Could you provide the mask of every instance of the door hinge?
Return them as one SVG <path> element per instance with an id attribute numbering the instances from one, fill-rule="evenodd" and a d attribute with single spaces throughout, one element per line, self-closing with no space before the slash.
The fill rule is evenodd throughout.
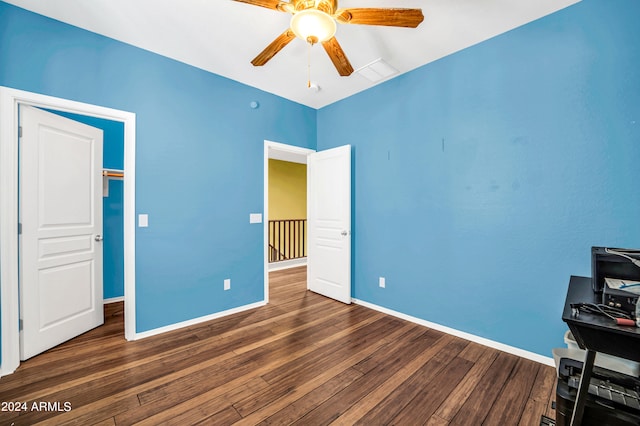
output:
<path id="1" fill-rule="evenodd" d="M 22 224 L 20 223 L 18 223 L 18 235 L 21 235 L 22 233 Z"/>
<path id="2" fill-rule="evenodd" d="M 23 331 L 23 319 L 20 318 L 19 321 L 19 331 Z"/>
<path id="3" fill-rule="evenodd" d="M 23 133 L 23 129 L 22 126 L 19 126 L 18 129 L 18 137 L 21 138 L 22 138 Z"/>

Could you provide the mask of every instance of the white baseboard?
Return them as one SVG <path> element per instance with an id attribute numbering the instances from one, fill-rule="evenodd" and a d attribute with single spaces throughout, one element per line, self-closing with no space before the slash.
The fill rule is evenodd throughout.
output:
<path id="1" fill-rule="evenodd" d="M 125 300 L 123 295 L 119 297 L 116 297 L 104 299 L 103 302 L 104 305 L 113 303 L 122 302 Z"/>
<path id="2" fill-rule="evenodd" d="M 307 265 L 307 257 L 302 258 L 294 259 L 270 263 L 268 265 L 268 272 L 287 269 Z"/>
<path id="3" fill-rule="evenodd" d="M 170 325 L 154 329 L 139 333 L 135 333 L 133 340 L 137 340 L 149 337 L 178 329 L 216 319 L 226 316 L 252 309 L 266 305 L 266 302 L 262 301 L 247 305 L 246 305 L 220 312 Z"/>
<path id="4" fill-rule="evenodd" d="M 552 357 L 547 357 L 528 351 L 488 339 L 425 320 L 402 313 L 357 299 L 351 299 L 355 303 L 371 309 L 433 329 L 489 347 L 505 352 L 549 366 L 555 367 L 555 363 Z"/>

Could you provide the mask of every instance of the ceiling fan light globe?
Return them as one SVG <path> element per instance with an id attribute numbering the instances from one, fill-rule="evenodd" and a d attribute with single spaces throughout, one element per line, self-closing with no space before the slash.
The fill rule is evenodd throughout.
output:
<path id="1" fill-rule="evenodd" d="M 331 16 L 324 12 L 314 9 L 308 9 L 295 13 L 291 19 L 290 25 L 291 29 L 297 37 L 305 41 L 312 40 L 317 40 L 317 42 L 323 42 L 332 38 L 335 34 L 337 27 L 335 20 Z"/>

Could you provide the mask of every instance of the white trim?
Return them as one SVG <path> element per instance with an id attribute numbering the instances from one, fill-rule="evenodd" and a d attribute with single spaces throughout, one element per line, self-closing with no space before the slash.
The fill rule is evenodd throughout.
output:
<path id="1" fill-rule="evenodd" d="M 103 305 L 111 304 L 114 303 L 121 302 L 125 300 L 125 297 L 123 296 L 119 297 L 108 298 L 103 300 Z"/>
<path id="2" fill-rule="evenodd" d="M 252 304 L 246 305 L 220 312 L 169 325 L 162 327 L 139 333 L 136 333 L 134 340 L 142 339 L 171 331 L 213 320 L 248 310 L 258 308 L 266 305 L 266 301 L 261 301 Z"/>
<path id="3" fill-rule="evenodd" d="M 288 269 L 307 265 L 307 257 L 298 258 L 269 263 L 268 268 L 269 271 L 276 271 Z"/>
<path id="4" fill-rule="evenodd" d="M 17 115 L 14 106 L 14 98 L 9 95 L 4 88 L 0 87 L 0 189 L 0 254 L 0 280 L 1 326 L 2 374 L 6 375 L 15 371 L 19 365 L 18 296 L 18 235 L 17 231 L 18 215 L 17 163 L 18 163 L 17 135 L 16 131 Z"/>
<path id="5" fill-rule="evenodd" d="M 306 164 L 306 155 L 317 151 L 312 149 L 299 147 L 271 141 L 265 140 L 264 145 L 263 182 L 264 186 L 263 215 L 263 240 L 264 280 L 264 300 L 267 304 L 269 300 L 269 281 L 268 276 L 269 272 L 268 251 L 268 223 L 269 219 L 268 212 L 268 199 L 269 201 L 268 188 L 269 184 L 268 177 L 269 166 L 268 161 L 275 153 L 286 154 L 291 161 L 297 158 L 298 162 Z"/>
<path id="6" fill-rule="evenodd" d="M 0 86 L 0 188 L 0 252 L 0 293 L 2 362 L 0 374 L 11 374 L 19 365 L 19 338 L 18 321 L 19 317 L 18 286 L 18 237 L 17 233 L 18 215 L 18 179 L 17 175 L 18 163 L 17 143 L 18 105 L 23 104 L 107 119 L 124 123 L 124 168 L 126 175 L 124 186 L 124 232 L 125 338 L 131 341 L 135 333 L 135 133 L 136 117 L 134 113 L 53 97 Z"/>
<path id="7" fill-rule="evenodd" d="M 352 302 L 377 311 L 433 329 L 489 347 L 505 352 L 549 366 L 555 367 L 555 363 L 552 357 L 547 357 L 528 351 L 488 339 L 425 320 L 405 314 L 367 302 L 353 298 Z"/>

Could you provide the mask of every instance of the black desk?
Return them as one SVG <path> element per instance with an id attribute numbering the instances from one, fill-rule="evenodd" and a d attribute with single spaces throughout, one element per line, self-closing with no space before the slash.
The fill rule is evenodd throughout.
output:
<path id="1" fill-rule="evenodd" d="M 602 316 L 581 312 L 578 317 L 574 317 L 570 304 L 575 303 L 601 303 L 601 295 L 593 292 L 591 278 L 571 276 L 562 318 L 567 324 L 579 346 L 587 351 L 584 362 L 582 374 L 571 421 L 571 425 L 581 425 L 584 404 L 595 359 L 596 351 L 635 361 L 640 361 L 640 329 L 635 327 L 621 326 L 616 325 L 611 319 Z"/>

